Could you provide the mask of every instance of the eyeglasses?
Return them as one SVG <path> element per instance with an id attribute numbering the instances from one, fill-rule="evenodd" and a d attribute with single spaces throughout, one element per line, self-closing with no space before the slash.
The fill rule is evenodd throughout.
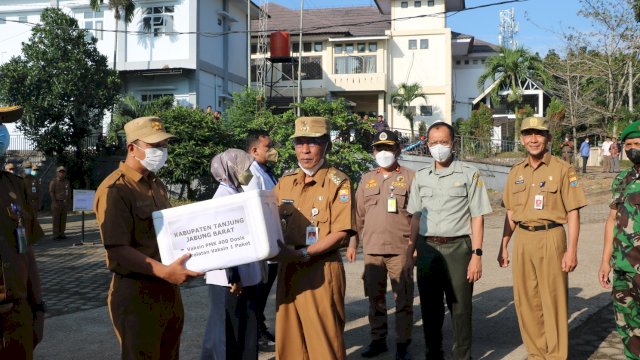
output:
<path id="1" fill-rule="evenodd" d="M 318 147 L 323 146 L 326 142 L 319 138 L 304 137 L 294 138 L 294 146 L 298 148 L 301 147 L 306 144 L 310 147 Z"/>

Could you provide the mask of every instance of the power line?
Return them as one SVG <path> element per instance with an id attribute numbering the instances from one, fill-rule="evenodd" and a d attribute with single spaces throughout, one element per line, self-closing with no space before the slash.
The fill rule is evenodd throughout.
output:
<path id="1" fill-rule="evenodd" d="M 161 35 L 173 36 L 184 35 L 196 35 L 213 38 L 227 35 L 238 34 L 247 34 L 248 30 L 237 30 L 218 32 L 207 32 L 189 31 L 185 32 L 169 31 L 162 31 L 128 30 L 94 29 L 89 29 L 77 27 L 73 28 L 65 27 L 61 28 L 77 31 L 81 30 L 90 32 L 99 31 L 105 33 L 122 33 L 134 35 L 152 35 L 156 36 Z M 475 6 L 456 11 L 448 12 L 445 11 L 431 14 L 427 14 L 404 17 L 394 19 L 394 21 L 404 21 L 414 19 L 442 16 L 451 17 L 463 12 L 484 8 L 514 3 L 525 2 L 529 0 L 506 0 L 497 2 Z M 368 21 L 357 21 L 357 22 L 326 25 L 304 28 L 307 32 L 312 31 L 327 30 L 335 28 L 337 26 L 344 27 L 348 27 L 372 24 L 377 23 L 390 23 L 392 19 Z M 11 22 L 24 24 L 32 26 L 40 25 L 40 23 L 34 23 L 27 21 L 13 20 L 4 18 L 5 22 Z M 267 29 L 266 32 L 281 31 L 287 31 L 291 32 L 299 31 L 299 28 L 287 29 L 277 28 L 279 29 Z"/>

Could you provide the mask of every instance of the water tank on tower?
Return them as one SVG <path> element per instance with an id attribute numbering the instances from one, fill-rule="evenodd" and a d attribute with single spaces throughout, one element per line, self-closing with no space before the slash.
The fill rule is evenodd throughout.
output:
<path id="1" fill-rule="evenodd" d="M 270 50 L 271 58 L 290 58 L 290 33 L 285 31 L 278 31 L 270 33 Z"/>

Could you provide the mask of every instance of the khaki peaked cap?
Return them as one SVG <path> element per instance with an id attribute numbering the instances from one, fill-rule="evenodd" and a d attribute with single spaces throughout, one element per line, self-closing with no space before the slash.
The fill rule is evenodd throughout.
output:
<path id="1" fill-rule="evenodd" d="M 137 140 L 140 140 L 149 144 L 154 144 L 173 137 L 175 136 L 166 132 L 164 125 L 161 119 L 157 117 L 141 117 L 130 121 L 125 124 L 124 128 L 126 135 L 127 144 L 131 143 Z"/>
<path id="2" fill-rule="evenodd" d="M 528 129 L 533 129 L 545 131 L 549 131 L 548 121 L 547 118 L 543 117 L 539 117 L 531 116 L 533 117 L 528 117 L 523 120 L 520 130 L 521 132 Z"/>
<path id="3" fill-rule="evenodd" d="M 10 123 L 14 122 L 18 120 L 22 117 L 24 110 L 22 106 L 9 106 L 7 107 L 0 107 L 0 123 Z"/>
<path id="4" fill-rule="evenodd" d="M 327 118 L 321 117 L 298 117 L 295 122 L 295 131 L 291 138 L 304 137 L 320 137 L 324 135 L 329 135 L 330 131 L 330 122 Z"/>

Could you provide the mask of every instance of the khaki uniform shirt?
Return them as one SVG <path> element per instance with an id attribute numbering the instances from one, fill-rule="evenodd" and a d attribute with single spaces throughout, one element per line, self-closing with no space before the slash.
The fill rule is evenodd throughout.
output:
<path id="1" fill-rule="evenodd" d="M 349 237 L 355 230 L 353 218 L 351 188 L 349 178 L 343 173 L 325 163 L 314 175 L 312 181 L 305 184 L 305 173 L 299 169 L 287 173 L 282 177 L 273 190 L 279 205 L 279 213 L 282 221 L 285 244 L 297 247 L 305 247 L 306 239 L 306 228 L 313 223 L 318 227 L 318 240 L 322 239 L 331 233 L 342 231 L 347 231 Z M 312 216 L 313 208 L 317 209 L 317 216 Z"/>
<path id="2" fill-rule="evenodd" d="M 44 234 L 38 222 L 34 211 L 27 202 L 27 191 L 25 187 L 23 178 L 7 172 L 0 171 L 0 302 L 21 299 L 39 302 L 39 299 L 30 299 L 34 295 L 32 286 L 40 287 L 40 280 L 29 279 L 29 268 L 35 267 L 35 260 L 32 253 L 24 254 L 18 254 L 16 234 L 16 229 L 20 223 L 24 226 L 28 243 L 32 244 L 41 239 Z M 37 289 L 38 295 L 41 290 Z"/>
<path id="3" fill-rule="evenodd" d="M 435 163 L 418 171 L 411 187 L 407 211 L 412 214 L 421 211 L 419 235 L 429 236 L 457 237 L 471 234 L 471 218 L 488 214 L 492 212 L 489 199 L 478 169 L 466 163 L 455 160 L 447 168 L 435 170 Z"/>
<path id="4" fill-rule="evenodd" d="M 52 201 L 57 200 L 57 201 L 70 200 L 70 185 L 69 180 L 65 178 L 62 180 L 54 179 L 50 182 L 49 187 L 49 192 L 54 194 L 53 195 Z"/>
<path id="5" fill-rule="evenodd" d="M 24 178 L 27 190 L 27 199 L 35 206 L 39 207 L 41 196 L 40 183 L 40 179 L 32 175 L 25 175 Z M 38 208 L 33 209 L 38 211 Z"/>
<path id="6" fill-rule="evenodd" d="M 356 225 L 357 231 L 363 243 L 364 254 L 406 254 L 409 242 L 411 215 L 406 211 L 409 191 L 415 175 L 414 171 L 405 167 L 400 166 L 386 178 L 379 170 L 374 170 L 364 174 L 358 186 L 356 194 Z M 388 202 L 391 197 L 395 198 L 397 210 L 393 212 L 388 211 Z"/>
<path id="7" fill-rule="evenodd" d="M 119 168 L 110 174 L 100 185 L 96 191 L 94 207 L 102 241 L 106 248 L 113 246 L 130 246 L 151 258 L 160 261 L 158 245 L 152 219 L 152 212 L 171 207 L 166 189 L 163 183 L 152 173 L 145 176 L 133 170 L 122 161 Z M 132 271 L 111 259 L 107 258 L 107 265 L 110 270 L 122 275 L 126 275 Z"/>
<path id="8" fill-rule="evenodd" d="M 534 169 L 527 159 L 513 166 L 508 176 L 503 195 L 503 206 L 507 209 L 513 211 L 512 220 L 517 223 L 522 223 L 528 225 L 541 225 L 553 222 L 563 224 L 567 223 L 567 212 L 581 208 L 587 204 L 583 190 L 578 181 L 575 168 L 568 163 L 553 156 L 547 152 L 544 156 L 538 168 Z M 542 195 L 542 209 L 535 209 L 535 195 Z"/>

